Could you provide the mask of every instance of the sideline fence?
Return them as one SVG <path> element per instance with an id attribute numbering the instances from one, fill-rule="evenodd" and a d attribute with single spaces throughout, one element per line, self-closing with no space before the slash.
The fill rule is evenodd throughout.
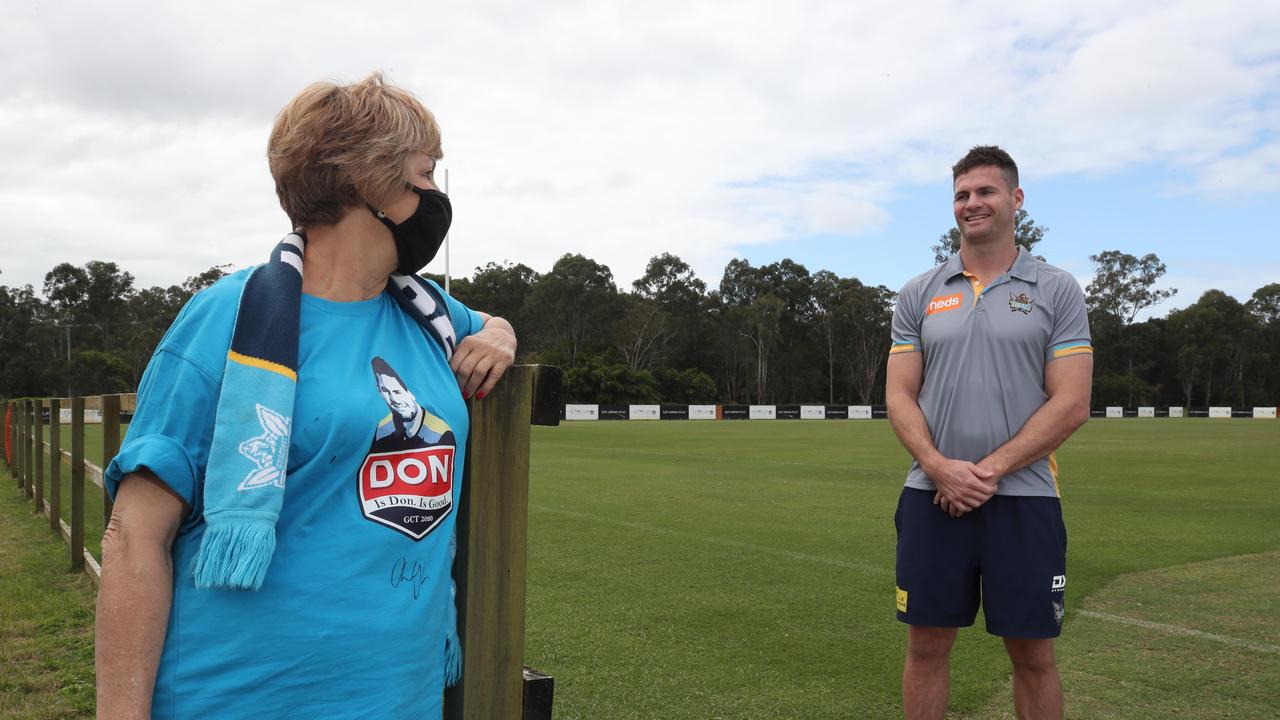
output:
<path id="1" fill-rule="evenodd" d="M 4 403 L 5 459 L 24 497 L 34 501 L 34 512 L 47 516 L 51 532 L 57 533 L 69 546 L 68 562 L 72 570 L 85 572 L 96 585 L 100 582 L 100 561 L 85 546 L 85 502 L 86 480 L 101 494 L 104 510 L 104 523 L 109 519 L 111 502 L 104 488 L 102 467 L 106 465 L 119 449 L 122 395 L 11 400 Z M 103 446 L 98 465 L 85 457 L 85 425 L 86 405 L 94 410 L 92 417 L 103 425 Z M 70 498 L 69 521 L 63 520 L 62 469 L 64 461 L 68 466 Z M 70 423 L 70 450 L 62 449 L 62 426 Z M 128 394 L 127 406 L 132 407 L 134 397 Z M 110 410 L 110 414 L 102 413 L 104 406 Z"/>
<path id="2" fill-rule="evenodd" d="M 888 415 L 885 405 L 808 405 L 796 404 L 778 405 L 712 404 L 694 405 L 611 404 L 566 404 L 561 409 L 560 419 L 572 421 L 619 420 L 859 420 L 886 419 Z M 1277 419 L 1277 407 L 1161 407 L 1143 406 L 1132 408 L 1111 406 L 1091 410 L 1091 418 L 1172 418 L 1195 417 Z"/>
<path id="3" fill-rule="evenodd" d="M 471 422 L 458 520 L 457 555 L 454 565 L 464 666 L 461 682 L 446 692 L 445 720 L 550 720 L 554 688 L 552 677 L 524 666 L 526 550 L 530 424 L 556 425 L 559 421 L 561 373 L 555 366 L 513 366 L 484 401 L 469 403 Z M 102 495 L 104 528 L 113 507 L 103 484 L 103 470 L 119 450 L 121 424 L 136 405 L 135 394 L 82 397 L 3 400 L 4 458 L 22 496 L 34 501 L 34 512 L 48 516 L 50 529 L 69 545 L 69 568 L 86 573 L 97 586 L 101 577 L 101 562 L 84 546 L 86 478 Z M 85 420 L 102 423 L 103 445 L 98 465 L 85 458 Z M 62 462 L 69 463 L 70 522 L 62 520 Z M 70 423 L 70 451 L 61 448 L 62 425 Z"/>

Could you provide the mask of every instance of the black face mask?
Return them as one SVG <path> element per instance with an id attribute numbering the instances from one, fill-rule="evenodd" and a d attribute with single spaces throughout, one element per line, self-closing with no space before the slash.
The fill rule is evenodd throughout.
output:
<path id="1" fill-rule="evenodd" d="M 451 203 L 443 192 L 410 186 L 419 197 L 418 205 L 412 216 L 400 224 L 395 224 L 381 212 L 371 207 L 375 216 L 389 228 L 394 238 L 398 262 L 397 271 L 403 274 L 415 274 L 428 264 L 436 255 L 449 229 L 451 222 Z"/>

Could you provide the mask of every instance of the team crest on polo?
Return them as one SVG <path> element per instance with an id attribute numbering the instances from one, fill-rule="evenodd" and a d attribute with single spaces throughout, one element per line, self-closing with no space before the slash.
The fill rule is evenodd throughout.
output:
<path id="1" fill-rule="evenodd" d="M 358 473 L 357 488 L 362 514 L 366 519 L 397 531 L 417 542 L 439 527 L 454 509 L 454 469 L 456 446 L 454 433 L 446 423 L 419 404 L 396 371 L 380 357 L 374 357 L 371 364 L 377 389 L 390 412 L 378 425 L 369 451 Z"/>
<path id="2" fill-rule="evenodd" d="M 1018 312 L 1029 315 L 1033 309 L 1035 300 L 1030 297 L 1024 292 L 1015 296 L 1009 292 L 1009 306 L 1011 311 Z"/>

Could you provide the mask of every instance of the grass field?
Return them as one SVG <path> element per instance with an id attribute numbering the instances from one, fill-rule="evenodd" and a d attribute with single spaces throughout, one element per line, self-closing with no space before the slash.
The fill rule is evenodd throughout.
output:
<path id="1" fill-rule="evenodd" d="M 527 663 L 555 676 L 557 720 L 765 718 L 898 718 L 898 685 L 905 628 L 893 619 L 894 508 L 908 460 L 884 422 L 738 422 L 568 423 L 558 428 L 535 427 L 530 500 Z M 1276 493 L 1280 423 L 1261 421 L 1130 419 L 1090 421 L 1059 453 L 1063 497 L 1070 538 L 1067 626 L 1058 647 L 1071 718 L 1274 718 L 1280 703 L 1280 502 Z M 997 640 L 986 635 L 979 625 L 962 632 L 954 654 L 953 715 L 958 718 L 1010 718 L 1007 662 Z M 0 684 L 0 717 L 14 712 Z M 14 553 L 0 535 L 0 561 Z M 4 637 L 13 618 L 0 615 Z"/>
<path id="2" fill-rule="evenodd" d="M 893 619 L 894 508 L 908 460 L 885 422 L 582 423 L 535 429 L 531 498 L 528 661 L 557 677 L 557 718 L 887 718 L 899 716 L 898 686 L 905 629 Z M 1277 496 L 1280 425 L 1271 421 L 1131 420 L 1089 422 L 1059 453 L 1069 544 L 1068 626 L 1058 649 L 1072 718 L 1275 718 L 1280 707 L 1280 581 L 1280 501 Z M 986 634 L 979 626 L 962 632 L 954 656 L 953 710 L 956 717 L 1003 717 L 1009 705 L 1007 663 L 998 642 Z"/>
<path id="3" fill-rule="evenodd" d="M 5 485 L 0 493 L 0 678 L 0 717 L 30 719 L 92 717 L 94 705 L 93 641 L 92 629 L 94 589 L 87 575 L 69 573 L 65 543 L 53 541 L 44 518 L 33 514 L 31 501 L 23 500 L 7 473 L 0 471 L 0 480 Z"/>

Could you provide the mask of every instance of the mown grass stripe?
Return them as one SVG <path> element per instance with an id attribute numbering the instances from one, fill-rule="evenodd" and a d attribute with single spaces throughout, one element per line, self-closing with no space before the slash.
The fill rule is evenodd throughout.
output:
<path id="1" fill-rule="evenodd" d="M 1133 618 L 1125 617 L 1103 612 L 1082 609 L 1077 611 L 1079 615 L 1115 623 L 1147 629 L 1166 634 L 1203 639 L 1245 649 L 1271 654 L 1280 654 L 1280 646 L 1257 642 L 1216 634 L 1179 626 L 1159 623 Z"/>
<path id="2" fill-rule="evenodd" d="M 748 463 L 752 465 L 769 465 L 792 466 L 857 472 L 882 477 L 905 478 L 909 465 L 903 465 L 902 469 L 885 470 L 885 468 L 854 465 L 821 463 L 802 461 L 773 460 L 751 456 L 722 456 L 699 453 L 681 453 L 612 446 L 591 446 L 555 442 L 547 444 L 557 448 L 606 453 L 612 455 L 622 453 L 698 461 L 709 461 L 729 463 Z"/>
<path id="3" fill-rule="evenodd" d="M 723 538 L 679 531 L 648 524 L 603 517 L 598 515 L 576 512 L 542 505 L 530 504 L 530 510 L 551 513 L 595 523 L 623 527 L 643 532 L 683 538 L 711 544 L 808 562 L 816 563 L 858 571 L 889 575 L 893 575 L 896 571 L 892 568 L 791 551 L 779 548 Z"/>

